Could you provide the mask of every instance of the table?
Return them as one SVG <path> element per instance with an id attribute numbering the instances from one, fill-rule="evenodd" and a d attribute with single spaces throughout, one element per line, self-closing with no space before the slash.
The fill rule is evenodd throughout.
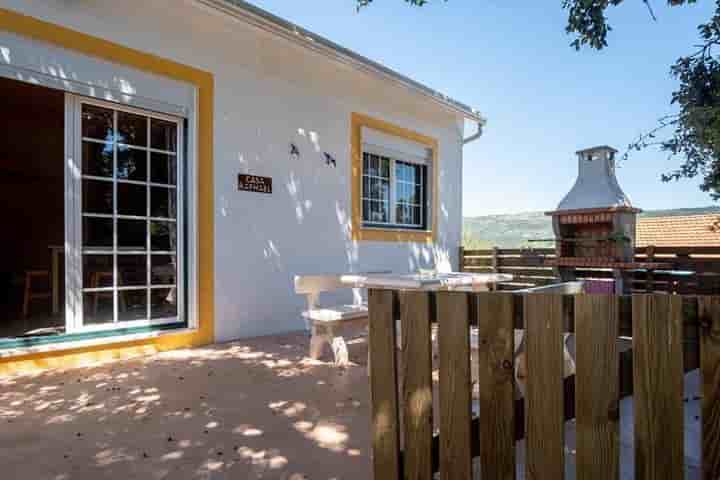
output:
<path id="1" fill-rule="evenodd" d="M 513 276 L 508 274 L 478 274 L 463 272 L 452 272 L 448 273 L 418 274 L 400 274 L 384 273 L 356 274 L 352 273 L 341 275 L 340 280 L 342 284 L 355 288 L 402 289 L 422 290 L 426 291 L 449 290 L 478 291 L 488 291 L 498 283 L 512 281 Z"/>
<path id="2" fill-rule="evenodd" d="M 59 275 L 60 271 L 60 256 L 64 254 L 65 249 L 64 246 L 58 245 L 50 245 L 49 248 L 51 255 L 51 280 L 52 302 L 52 314 L 56 316 L 59 312 L 59 302 L 60 279 Z"/>
<path id="3" fill-rule="evenodd" d="M 351 288 L 376 289 L 414 290 L 434 292 L 444 290 L 481 292 L 492 290 L 497 283 L 512 281 L 513 276 L 506 274 L 478 274 L 463 272 L 457 272 L 441 273 L 434 272 L 430 273 L 397 274 L 389 273 L 351 273 L 340 275 L 339 280 L 341 284 Z M 347 359 L 347 349 L 343 337 L 335 337 L 332 341 L 334 351 L 337 358 Z M 370 367 L 370 350 L 368 350 L 368 367 Z M 431 312 L 430 317 L 432 322 L 434 316 Z M 430 293 L 431 298 L 435 294 Z"/>

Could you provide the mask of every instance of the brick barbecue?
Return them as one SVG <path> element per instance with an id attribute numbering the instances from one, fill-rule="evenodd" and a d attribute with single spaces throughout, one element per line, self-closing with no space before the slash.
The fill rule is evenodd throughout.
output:
<path id="1" fill-rule="evenodd" d="M 560 278 L 564 281 L 575 280 L 575 268 L 608 268 L 613 270 L 615 279 L 615 293 L 622 293 L 628 290 L 629 284 L 623 280 L 628 271 L 641 269 L 652 270 L 665 268 L 670 266 L 656 262 L 635 262 L 635 238 L 637 215 L 641 210 L 633 206 L 617 181 L 615 170 L 615 158 L 618 151 L 608 146 L 599 146 L 578 151 L 578 176 L 574 185 L 555 210 L 545 213 L 552 217 L 553 229 L 556 241 L 556 258 L 546 263 L 556 267 Z"/>

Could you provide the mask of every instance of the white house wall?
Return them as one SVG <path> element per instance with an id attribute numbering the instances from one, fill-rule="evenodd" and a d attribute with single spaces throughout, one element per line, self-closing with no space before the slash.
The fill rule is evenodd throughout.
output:
<path id="1" fill-rule="evenodd" d="M 296 45 L 187 0 L 100 0 L 71 2 L 55 0 L 1 0 L 0 6 L 211 72 L 215 78 L 214 155 L 215 200 L 215 329 L 217 341 L 296 330 L 304 326 L 299 314 L 305 300 L 293 293 L 293 275 L 351 271 L 388 270 L 403 272 L 433 265 L 457 268 L 457 251 L 461 238 L 462 119 L 422 97 Z M 440 177 L 437 244 L 433 245 L 351 241 L 350 113 L 364 113 L 438 139 Z M 237 191 L 237 173 L 247 173 L 273 177 L 273 195 Z M 173 103 L 182 101 L 158 97 L 157 84 L 139 82 L 130 86 L 138 97 L 148 96 Z M 337 168 L 326 166 L 322 152 L 329 152 L 337 161 Z M 299 147 L 300 157 L 294 160 L 288 153 L 291 141 Z M 181 87 L 176 95 L 188 95 Z"/>

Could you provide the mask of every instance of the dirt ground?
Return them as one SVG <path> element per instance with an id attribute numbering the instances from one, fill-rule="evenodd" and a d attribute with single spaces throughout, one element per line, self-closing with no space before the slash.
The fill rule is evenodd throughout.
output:
<path id="1" fill-rule="evenodd" d="M 371 478 L 369 457 L 370 415 L 368 383 L 365 367 L 366 349 L 363 340 L 350 345 L 352 361 L 360 363 L 341 370 L 328 363 L 306 359 L 308 340 L 304 334 L 290 334 L 159 354 L 85 368 L 0 379 L 0 478 L 41 480 L 92 479 L 275 479 L 298 480 L 362 479 Z"/>

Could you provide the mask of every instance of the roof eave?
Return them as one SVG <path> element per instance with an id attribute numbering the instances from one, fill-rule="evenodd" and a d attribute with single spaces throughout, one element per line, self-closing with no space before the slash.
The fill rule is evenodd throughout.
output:
<path id="1" fill-rule="evenodd" d="M 485 122 L 485 118 L 476 110 L 468 106 L 364 56 L 356 53 L 332 41 L 266 11 L 243 0 L 194 0 L 199 3 L 225 13 L 263 30 L 270 32 L 309 49 L 322 54 L 342 63 L 350 65 L 357 69 L 384 79 L 421 95 L 449 110 L 462 115 L 466 119 L 479 122 Z"/>

